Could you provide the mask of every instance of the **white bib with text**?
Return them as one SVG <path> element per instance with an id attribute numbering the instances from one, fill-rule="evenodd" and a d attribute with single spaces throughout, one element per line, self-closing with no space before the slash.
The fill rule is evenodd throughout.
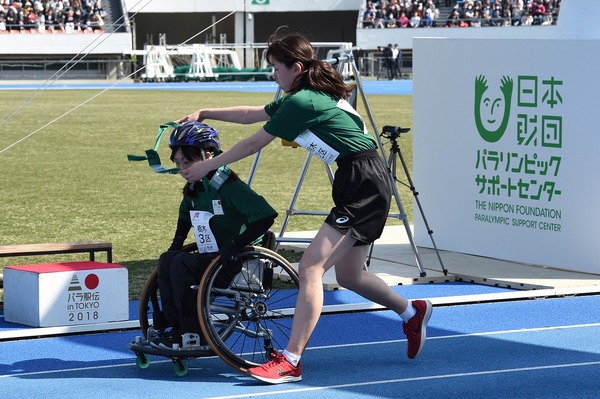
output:
<path id="1" fill-rule="evenodd" d="M 211 253 L 218 252 L 219 250 L 215 237 L 209 225 L 209 221 L 214 215 L 209 212 L 201 211 L 190 211 L 190 217 L 194 232 L 199 253 Z"/>

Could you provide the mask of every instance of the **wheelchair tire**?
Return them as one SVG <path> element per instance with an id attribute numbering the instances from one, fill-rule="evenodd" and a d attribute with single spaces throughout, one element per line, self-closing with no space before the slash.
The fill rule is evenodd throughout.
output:
<path id="1" fill-rule="evenodd" d="M 223 361 L 239 371 L 244 372 L 249 368 L 271 361 L 271 354 L 284 349 L 289 340 L 296 301 L 298 294 L 299 278 L 296 270 L 290 263 L 277 253 L 262 247 L 247 247 L 239 253 L 244 268 L 230 282 L 227 287 L 223 288 L 223 272 L 220 257 L 215 258 L 208 267 L 200 283 L 198 297 L 198 313 L 203 334 L 214 351 Z"/>

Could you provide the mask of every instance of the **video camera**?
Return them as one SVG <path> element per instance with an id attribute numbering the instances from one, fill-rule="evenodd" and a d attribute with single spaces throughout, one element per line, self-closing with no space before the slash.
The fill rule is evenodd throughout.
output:
<path id="1" fill-rule="evenodd" d="M 405 128 L 394 126 L 389 126 L 389 125 L 383 127 L 382 132 L 379 136 L 389 139 L 397 139 L 402 133 L 406 133 L 410 131 L 410 128 Z"/>

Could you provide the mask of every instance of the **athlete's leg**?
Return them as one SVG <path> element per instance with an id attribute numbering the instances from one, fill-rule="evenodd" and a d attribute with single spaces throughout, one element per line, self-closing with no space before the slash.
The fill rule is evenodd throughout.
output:
<path id="1" fill-rule="evenodd" d="M 400 314 L 406 310 L 408 304 L 407 300 L 396 293 L 381 279 L 377 276 L 364 270 L 363 266 L 368 253 L 369 245 L 354 246 L 342 259 L 335 264 L 336 279 L 341 286 L 357 293 L 369 300 L 384 306 Z"/>
<path id="2" fill-rule="evenodd" d="M 178 327 L 178 312 L 174 297 L 170 275 L 170 271 L 173 260 L 181 251 L 167 251 L 159 256 L 158 267 L 158 282 L 161 301 L 162 312 L 163 313 L 166 325 L 159 328 Z"/>
<path id="3" fill-rule="evenodd" d="M 319 318 L 323 303 L 323 291 L 322 282 L 324 273 L 336 263 L 343 259 L 345 254 L 352 249 L 355 240 L 348 235 L 343 235 L 327 224 L 323 224 L 321 228 L 304 253 L 300 261 L 298 270 L 299 274 L 299 291 L 296 304 L 291 335 L 287 348 L 288 351 L 297 355 L 301 355 L 305 348 Z"/>
<path id="4" fill-rule="evenodd" d="M 179 324 L 175 326 L 183 332 L 200 332 L 200 326 L 198 318 L 196 305 L 197 291 L 190 287 L 198 283 L 203 273 L 207 266 L 200 255 L 196 253 L 181 252 L 173 259 L 170 270 L 170 276 L 173 298 L 177 311 L 178 320 Z"/>

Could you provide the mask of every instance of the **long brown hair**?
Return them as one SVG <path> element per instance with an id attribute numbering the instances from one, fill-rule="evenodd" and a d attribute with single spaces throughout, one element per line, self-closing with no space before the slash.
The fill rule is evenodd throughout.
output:
<path id="1" fill-rule="evenodd" d="M 270 64 L 273 59 L 291 68 L 296 62 L 300 62 L 303 66 L 304 72 L 297 77 L 287 94 L 292 94 L 304 88 L 310 88 L 319 91 L 325 92 L 337 98 L 347 99 L 352 89 L 345 83 L 339 73 L 327 62 L 315 59 L 315 54 L 313 46 L 308 39 L 298 33 L 293 33 L 282 36 L 278 34 L 282 28 L 279 28 L 268 40 L 268 48 L 266 52 L 266 59 Z"/>

